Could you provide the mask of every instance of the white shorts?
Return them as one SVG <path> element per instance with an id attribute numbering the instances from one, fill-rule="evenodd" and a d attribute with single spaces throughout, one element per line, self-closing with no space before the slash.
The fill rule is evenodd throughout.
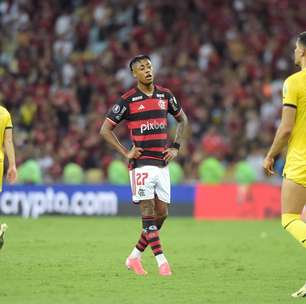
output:
<path id="1" fill-rule="evenodd" d="M 143 200 L 154 199 L 156 194 L 162 202 L 170 203 L 170 178 L 168 166 L 164 167 L 150 166 L 143 166 L 129 171 L 133 198 L 133 202 L 137 203 Z"/>

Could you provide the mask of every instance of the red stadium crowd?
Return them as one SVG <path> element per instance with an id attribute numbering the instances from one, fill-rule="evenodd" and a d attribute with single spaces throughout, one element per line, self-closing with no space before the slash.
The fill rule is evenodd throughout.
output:
<path id="1" fill-rule="evenodd" d="M 152 59 L 156 74 L 156 82 L 171 89 L 174 94 L 182 103 L 190 122 L 190 135 L 187 143 L 180 153 L 178 161 L 184 168 L 186 182 L 197 181 L 199 164 L 207 155 L 213 155 L 229 168 L 239 160 L 246 159 L 254 168 L 260 180 L 260 164 L 266 149 L 272 142 L 281 108 L 281 93 L 283 80 L 295 70 L 292 55 L 296 34 L 306 29 L 305 8 L 303 1 L 276 0 L 243 1 L 193 0 L 184 1 L 162 0 L 151 1 L 123 0 L 68 0 L 48 1 L 26 0 L 5 0 L 0 3 L 0 102 L 12 113 L 18 165 L 34 157 L 41 166 L 45 182 L 55 182 L 61 179 L 64 165 L 70 162 L 78 163 L 84 170 L 96 168 L 106 171 L 110 162 L 119 156 L 114 154 L 100 138 L 99 130 L 106 111 L 124 91 L 133 85 L 134 81 L 128 67 L 129 59 L 138 54 L 148 54 Z M 117 127 L 117 134 L 129 146 L 126 127 Z"/>

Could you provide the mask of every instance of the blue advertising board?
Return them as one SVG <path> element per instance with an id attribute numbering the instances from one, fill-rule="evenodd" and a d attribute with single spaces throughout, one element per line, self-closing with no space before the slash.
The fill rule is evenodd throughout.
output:
<path id="1" fill-rule="evenodd" d="M 106 184 L 98 185 L 66 185 L 58 184 L 56 185 L 12 185 L 14 186 L 5 185 L 3 191 L 0 195 L 0 214 L 5 215 L 20 215 L 24 217 L 32 217 L 36 218 L 42 215 L 47 214 L 76 215 L 88 216 L 111 215 L 135 215 L 139 213 L 138 209 L 131 202 L 131 190 L 129 186 L 118 186 Z M 170 210 L 173 215 L 192 215 L 195 192 L 194 186 L 184 185 L 173 186 L 171 192 L 172 198 L 172 202 Z"/>

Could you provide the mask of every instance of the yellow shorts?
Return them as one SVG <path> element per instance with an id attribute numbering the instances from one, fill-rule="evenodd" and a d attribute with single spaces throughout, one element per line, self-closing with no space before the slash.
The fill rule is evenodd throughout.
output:
<path id="1" fill-rule="evenodd" d="M 2 188 L 3 176 L 4 164 L 2 160 L 0 160 L 0 192 L 2 192 Z"/>
<path id="2" fill-rule="evenodd" d="M 283 173 L 283 176 L 287 179 L 291 180 L 298 184 L 303 186 L 306 187 L 306 168 L 304 168 L 304 166 L 297 167 L 293 167 L 285 166 Z"/>

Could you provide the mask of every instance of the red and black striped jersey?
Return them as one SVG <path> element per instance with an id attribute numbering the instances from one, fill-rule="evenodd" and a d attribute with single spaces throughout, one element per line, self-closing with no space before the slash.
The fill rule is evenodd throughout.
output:
<path id="1" fill-rule="evenodd" d="M 140 158 L 131 162 L 131 167 L 133 168 L 146 165 L 163 166 L 167 165 L 163 158 L 163 153 L 168 146 L 168 125 L 167 114 L 169 113 L 175 117 L 179 116 L 182 110 L 180 103 L 176 99 L 170 90 L 157 85 L 155 85 L 153 95 L 149 97 L 137 88 L 133 88 L 121 96 L 120 100 L 113 105 L 106 115 L 106 118 L 115 126 L 123 120 L 127 120 L 128 128 L 130 132 L 130 136 L 133 143 L 136 147 L 140 147 L 144 150 Z"/>

